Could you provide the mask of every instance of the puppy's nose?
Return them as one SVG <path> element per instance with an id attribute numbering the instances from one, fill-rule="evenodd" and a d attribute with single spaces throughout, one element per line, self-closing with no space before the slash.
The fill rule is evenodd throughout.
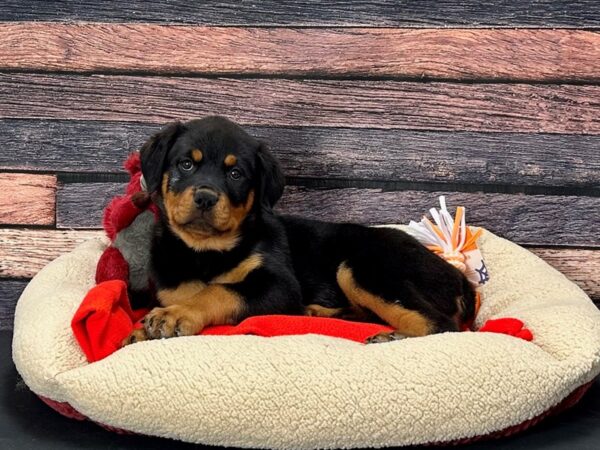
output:
<path id="1" fill-rule="evenodd" d="M 212 208 L 218 201 L 218 197 L 217 193 L 212 190 L 208 189 L 199 189 L 194 196 L 194 200 L 198 208 L 202 210 L 208 210 Z"/>

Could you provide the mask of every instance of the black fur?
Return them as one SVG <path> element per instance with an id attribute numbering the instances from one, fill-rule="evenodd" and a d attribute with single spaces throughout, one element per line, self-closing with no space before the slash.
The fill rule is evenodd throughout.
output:
<path id="1" fill-rule="evenodd" d="M 173 289 L 183 282 L 197 280 L 208 283 L 219 275 L 232 269 L 251 254 L 259 252 L 263 257 L 263 265 L 250 273 L 243 281 L 227 286 L 244 298 L 245 310 L 235 320 L 258 314 L 301 314 L 307 304 L 317 304 L 331 308 L 348 307 L 349 303 L 336 281 L 336 272 L 343 261 L 352 269 L 356 282 L 364 289 L 390 302 L 421 313 L 435 325 L 433 332 L 457 330 L 459 326 L 457 299 L 462 298 L 465 308 L 460 319 L 467 322 L 474 314 L 474 293 L 466 279 L 460 272 L 424 247 L 406 233 L 388 228 L 370 228 L 354 224 L 333 224 L 273 214 L 272 209 L 283 193 L 284 178 L 278 163 L 265 146 L 232 122 L 220 117 L 209 117 L 201 120 L 172 124 L 149 140 L 142 150 L 142 170 L 148 186 L 163 213 L 157 226 L 152 252 L 153 279 L 158 289 Z M 233 248 L 224 251 L 212 250 L 196 251 L 185 244 L 171 228 L 165 214 L 165 207 L 160 190 L 163 174 L 169 175 L 169 190 L 178 194 L 191 186 L 195 188 L 207 187 L 228 196 L 232 204 L 241 205 L 254 190 L 256 198 L 239 231 L 239 240 Z M 203 159 L 190 174 L 183 174 L 180 165 L 183 158 L 189 158 L 190 152 L 198 148 L 203 151 Z M 242 178 L 232 181 L 230 169 L 221 163 L 228 154 L 235 154 Z"/>

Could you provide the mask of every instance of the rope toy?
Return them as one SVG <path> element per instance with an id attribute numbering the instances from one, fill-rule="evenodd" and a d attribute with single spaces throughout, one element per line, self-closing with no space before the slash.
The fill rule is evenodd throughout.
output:
<path id="1" fill-rule="evenodd" d="M 425 215 L 420 222 L 410 221 L 409 226 L 409 232 L 420 242 L 430 250 L 437 254 L 462 272 L 476 289 L 489 281 L 489 274 L 480 251 L 477 246 L 477 239 L 484 233 L 482 228 L 466 226 L 465 215 L 465 208 L 461 206 L 457 207 L 455 219 L 451 216 L 446 206 L 445 196 L 439 196 L 440 209 L 432 208 L 429 211 L 435 223 L 433 223 Z"/>

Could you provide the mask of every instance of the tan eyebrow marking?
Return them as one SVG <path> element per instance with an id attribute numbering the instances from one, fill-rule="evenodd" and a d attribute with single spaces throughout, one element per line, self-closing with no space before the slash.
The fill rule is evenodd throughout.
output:
<path id="1" fill-rule="evenodd" d="M 235 155 L 229 154 L 228 154 L 224 160 L 225 165 L 228 167 L 234 166 L 237 162 L 237 158 Z"/>
<path id="2" fill-rule="evenodd" d="M 194 149 L 191 153 L 192 158 L 195 162 L 199 162 L 202 160 L 203 156 L 203 155 L 202 151 L 198 149 Z"/>

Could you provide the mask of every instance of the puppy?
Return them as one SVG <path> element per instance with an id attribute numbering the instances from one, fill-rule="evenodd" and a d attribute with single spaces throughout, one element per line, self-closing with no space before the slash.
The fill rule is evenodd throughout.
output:
<path id="1" fill-rule="evenodd" d="M 203 119 L 171 124 L 149 139 L 141 149 L 142 170 L 148 189 L 160 211 L 151 250 L 152 277 L 160 307 L 154 308 L 144 319 L 144 327 L 132 333 L 123 344 L 144 340 L 196 334 L 206 326 L 237 323 L 250 316 L 265 314 L 300 314 L 386 322 L 397 331 L 375 337 L 371 342 L 382 342 L 408 336 L 420 336 L 447 331 L 455 331 L 474 316 L 476 296 L 466 278 L 456 269 L 402 231 L 386 228 L 370 228 L 355 224 L 338 224 L 277 215 L 272 209 L 283 193 L 284 178 L 279 165 L 265 145 L 249 135 L 236 124 L 222 117 L 208 117 Z"/>

